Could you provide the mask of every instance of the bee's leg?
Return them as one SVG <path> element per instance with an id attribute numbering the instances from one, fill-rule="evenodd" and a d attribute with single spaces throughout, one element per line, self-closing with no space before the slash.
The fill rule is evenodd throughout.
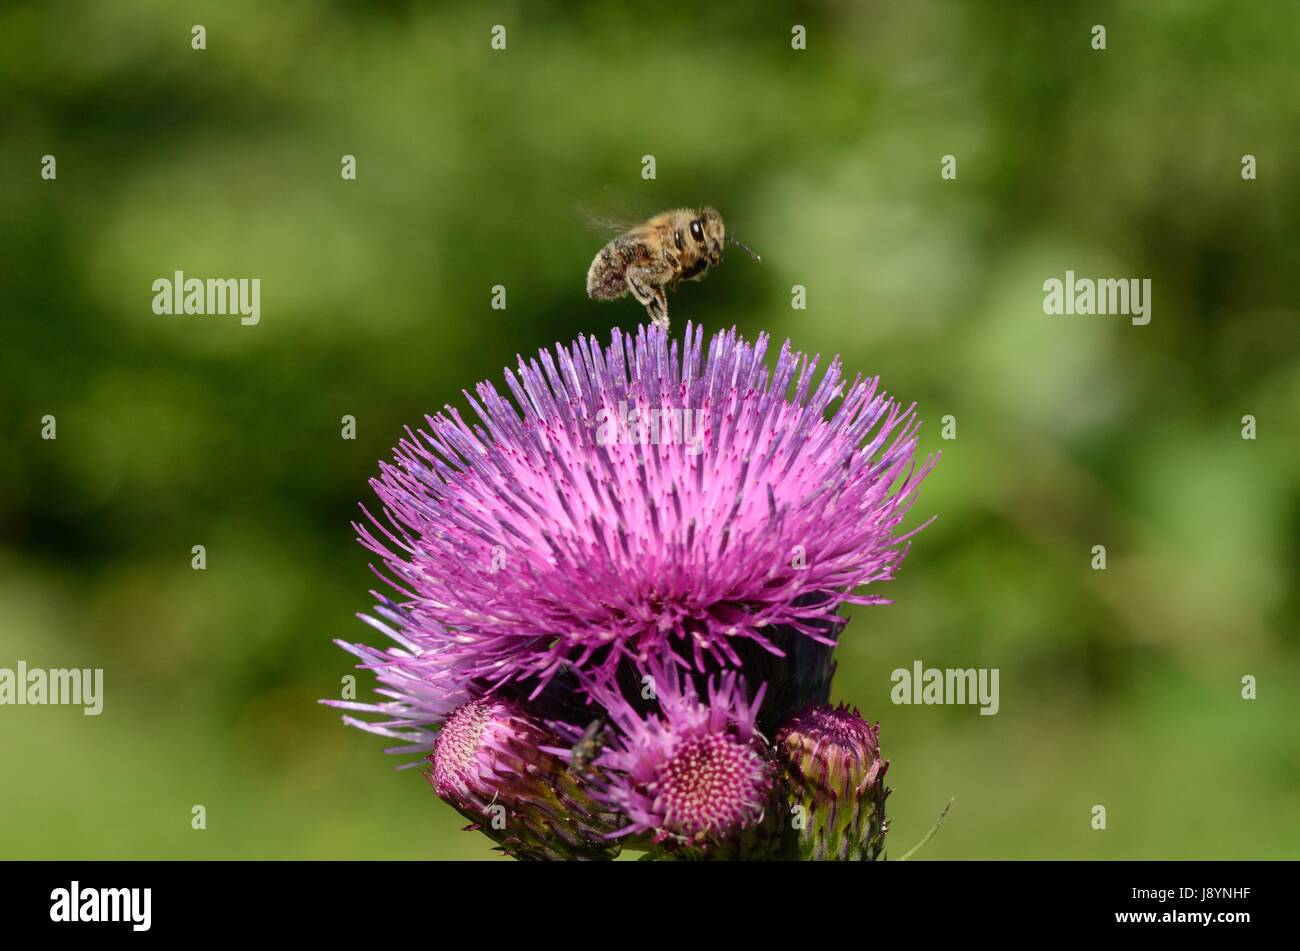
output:
<path id="1" fill-rule="evenodd" d="M 663 253 L 665 262 L 672 276 L 669 285 L 669 289 L 675 291 L 678 285 L 682 271 L 679 257 L 666 249 Z"/>
<path id="2" fill-rule="evenodd" d="M 669 327 L 666 297 L 662 288 L 656 288 L 654 297 L 647 304 L 647 309 L 654 323 L 666 331 Z"/>
<path id="3" fill-rule="evenodd" d="M 654 324 L 666 330 L 669 325 L 666 297 L 659 279 L 659 275 L 647 268 L 627 268 L 626 279 L 629 290 L 636 299 L 645 306 Z"/>

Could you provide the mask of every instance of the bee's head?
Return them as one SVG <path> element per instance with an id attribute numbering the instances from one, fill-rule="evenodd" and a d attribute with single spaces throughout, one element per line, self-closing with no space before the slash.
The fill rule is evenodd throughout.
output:
<path id="1" fill-rule="evenodd" d="M 697 253 L 711 265 L 715 266 L 720 263 L 726 238 L 725 226 L 719 213 L 711 207 L 705 207 L 690 221 L 688 230 L 689 238 L 697 249 Z"/>

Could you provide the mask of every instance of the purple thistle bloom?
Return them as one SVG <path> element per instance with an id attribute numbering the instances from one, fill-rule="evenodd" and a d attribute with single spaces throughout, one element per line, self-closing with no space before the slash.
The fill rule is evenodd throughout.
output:
<path id="1" fill-rule="evenodd" d="M 700 673 L 744 666 L 753 651 L 786 658 L 792 637 L 832 646 L 842 621 L 839 605 L 888 603 L 860 586 L 891 579 L 907 552 L 908 534 L 897 533 L 934 458 L 916 463 L 916 416 L 878 391 L 876 379 L 843 381 L 838 357 L 813 386 L 818 362 L 783 346 L 773 370 L 764 365 L 768 335 L 750 345 L 733 330 L 713 336 L 704 355 L 702 329 L 688 326 L 681 345 L 661 330 L 640 328 L 634 339 L 614 331 L 608 348 L 586 337 L 505 371 L 513 404 L 486 381 L 465 395 L 479 422 L 467 423 L 454 407 L 427 419 L 428 431 L 410 432 L 372 484 L 383 504 L 383 514 L 356 528 L 363 544 L 382 558 L 401 604 L 383 599 L 374 625 L 404 648 L 386 653 L 349 646 L 380 673 L 394 702 L 369 708 L 390 718 L 374 730 L 428 746 L 427 728 L 464 699 L 507 688 L 511 695 L 537 697 L 566 669 L 609 686 L 626 663 L 676 655 Z"/>
<path id="2" fill-rule="evenodd" d="M 775 771 L 755 722 L 765 688 L 760 688 L 752 701 L 746 701 L 743 681 L 733 672 L 709 679 L 706 702 L 699 699 L 690 677 L 680 678 L 675 667 L 647 666 L 655 697 L 642 705 L 631 704 L 617 688 L 592 683 L 587 691 L 611 721 L 615 737 L 595 761 L 599 771 L 589 782 L 593 797 L 629 820 L 615 835 L 647 836 L 655 844 L 709 846 L 761 823 L 770 807 Z M 565 732 L 573 739 L 579 731 L 570 727 Z"/>

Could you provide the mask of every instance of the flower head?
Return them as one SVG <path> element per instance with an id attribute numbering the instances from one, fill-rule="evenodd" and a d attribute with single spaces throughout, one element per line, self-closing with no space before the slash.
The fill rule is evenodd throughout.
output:
<path id="1" fill-rule="evenodd" d="M 683 342 L 643 326 L 634 339 L 615 332 L 605 349 L 588 337 L 525 362 L 505 376 L 513 403 L 486 382 L 465 395 L 479 422 L 468 423 L 454 407 L 427 419 L 427 430 L 410 432 L 373 484 L 384 509 L 357 529 L 362 543 L 381 557 L 403 602 L 396 617 L 402 639 L 419 647 L 412 664 L 434 655 L 440 676 L 477 696 L 511 683 L 533 696 L 567 668 L 610 682 L 623 662 L 672 654 L 701 671 L 740 667 L 746 648 L 784 657 L 775 630 L 833 645 L 842 603 L 883 603 L 883 598 L 856 589 L 892 577 L 907 549 L 899 527 L 932 460 L 916 464 L 916 417 L 878 391 L 876 380 L 843 381 L 838 358 L 813 386 L 818 361 L 783 347 L 773 370 L 765 366 L 766 334 L 751 345 L 733 331 L 713 336 L 705 354 L 702 329 L 688 326 Z"/>
<path id="2" fill-rule="evenodd" d="M 345 721 L 400 742 L 389 751 L 427 754 L 434 791 L 510 853 L 521 858 L 610 858 L 624 841 L 660 857 L 875 858 L 883 847 L 885 790 L 876 732 L 853 712 L 827 707 L 844 604 L 886 603 L 869 585 L 893 578 L 914 533 L 899 528 L 935 458 L 916 459 L 917 419 L 866 379 L 843 380 L 838 357 L 817 378 L 818 363 L 785 345 L 769 368 L 766 334 L 749 344 L 733 330 L 710 338 L 688 324 L 682 341 L 643 326 L 633 338 L 614 331 L 607 347 L 585 337 L 506 370 L 507 398 L 487 381 L 465 395 L 477 421 L 449 406 L 404 438 L 372 484 L 383 507 L 355 526 L 360 541 L 383 562 L 376 570 L 396 594 L 380 595 L 368 623 L 394 643 L 387 650 L 339 642 L 380 680 L 377 702 L 324 701 L 377 719 Z M 780 726 L 774 747 L 764 738 Z"/>
<path id="3" fill-rule="evenodd" d="M 611 721 L 615 737 L 595 761 L 604 776 L 593 784 L 594 795 L 629 820 L 618 835 L 648 835 L 652 841 L 707 846 L 757 826 L 768 811 L 774 776 L 762 736 L 755 729 L 755 717 L 762 700 L 762 688 L 751 701 L 745 699 L 743 682 L 732 672 L 710 680 L 706 698 L 699 698 L 689 678 L 680 678 L 674 666 L 651 665 L 647 682 L 652 699 L 642 704 L 631 704 L 618 689 L 595 685 L 589 691 Z"/>

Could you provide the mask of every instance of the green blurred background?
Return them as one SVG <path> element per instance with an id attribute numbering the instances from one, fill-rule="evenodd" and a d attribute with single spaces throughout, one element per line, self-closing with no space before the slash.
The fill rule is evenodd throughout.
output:
<path id="1" fill-rule="evenodd" d="M 1300 451 L 1300 326 L 1297 303 L 1300 22 L 1291 3 L 812 3 L 738 7 L 587 3 L 9 2 L 0 13 L 0 439 L 0 665 L 105 667 L 105 711 L 95 719 L 69 707 L 0 707 L 0 857 L 490 857 L 489 844 L 366 736 L 314 701 L 337 694 L 352 662 L 330 638 L 376 639 L 358 619 L 373 581 L 348 523 L 401 430 L 538 347 L 642 320 L 636 304 L 587 301 L 583 275 L 603 237 L 585 226 L 579 208 L 616 215 L 710 202 L 763 257 L 761 266 L 733 253 L 718 272 L 670 297 L 673 324 L 763 331 L 844 360 L 920 407 L 924 451 L 944 451 L 912 518 L 937 514 L 889 591 L 896 604 L 859 610 L 845 635 L 836 692 L 882 723 L 896 855 L 919 839 L 951 796 L 953 814 L 922 857 L 1300 857 Z M 1150 277 L 1153 321 L 1044 316 L 1042 282 L 1070 268 L 1087 277 Z M 153 315 L 151 281 L 180 269 L 195 277 L 261 277 L 262 321 Z M 920 659 L 929 667 L 999 667 L 1002 708 L 892 706 L 890 672 Z M 491 285 L 507 285 L 508 310 L 489 308 Z M 492 25 L 507 26 L 507 51 L 489 49 Z M 1244 153 L 1258 156 L 1258 181 L 1240 178 Z M 341 155 L 357 156 L 358 180 L 341 180 Z M 1089 569 L 1094 544 L 1107 545 L 1108 570 Z M 190 569 L 193 544 L 207 546 L 207 571 Z M 1258 417 L 1258 440 L 1241 439 L 1242 415 Z M 57 416 L 57 441 L 39 438 L 43 415 Z M 57 156 L 57 181 L 38 176 L 45 153 Z M 642 155 L 657 157 L 657 181 L 640 179 Z M 207 27 L 207 50 L 191 50 L 191 25 Z M 792 25 L 807 27 L 808 50 L 791 50 Z M 791 310 L 791 285 L 807 287 L 807 310 Z M 940 418 L 956 416 L 958 439 L 940 440 Z M 957 180 L 939 177 L 942 155 L 957 156 Z M 1090 48 L 1094 23 L 1107 26 L 1107 51 Z M 1090 828 L 1092 805 L 1107 806 L 1108 829 Z M 342 415 L 357 417 L 357 440 L 340 439 Z M 1245 674 L 1258 677 L 1258 700 L 1240 698 Z M 191 830 L 192 805 L 206 806 L 207 830 Z"/>

